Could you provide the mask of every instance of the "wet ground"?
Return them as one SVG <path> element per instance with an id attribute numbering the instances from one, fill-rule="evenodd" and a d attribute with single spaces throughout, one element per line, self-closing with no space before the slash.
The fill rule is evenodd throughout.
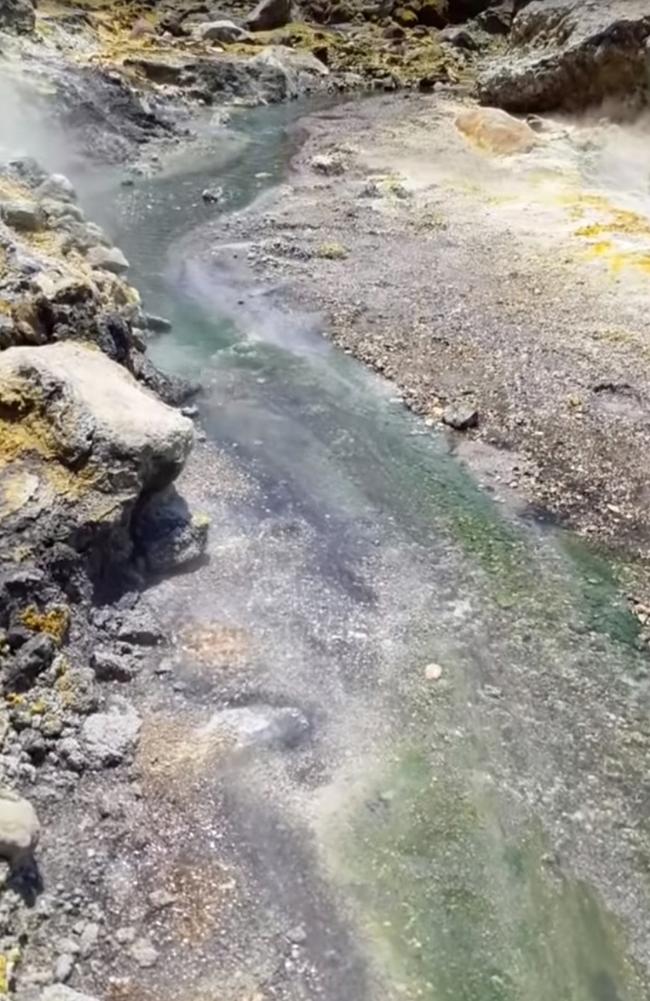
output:
<path id="1" fill-rule="evenodd" d="M 105 221 L 133 264 L 131 276 L 150 310 L 170 316 L 175 329 L 152 346 L 154 361 L 202 381 L 199 424 L 206 434 L 181 481 L 188 500 L 213 520 L 209 558 L 202 567 L 153 586 L 145 598 L 174 634 L 172 656 L 143 675 L 138 696 L 145 724 L 137 766 L 146 836 L 111 865 L 126 882 L 125 916 L 153 889 L 165 888 L 175 900 L 150 918 L 161 960 L 116 997 L 218 999 L 428 999 L 438 1001 L 639 1001 L 649 995 L 647 778 L 649 741 L 647 655 L 638 645 L 639 626 L 619 591 L 618 569 L 572 537 L 543 526 L 483 491 L 450 453 L 445 439 L 408 413 L 392 388 L 321 337 L 327 322 L 310 307 L 288 309 L 283 295 L 248 269 L 248 245 L 200 234 L 211 213 L 237 207 L 282 178 L 296 139 L 283 130 L 293 111 L 265 109 L 241 120 L 242 144 L 205 165 L 123 189 Z M 206 209 L 200 191 L 216 182 L 225 189 L 225 206 Z"/>

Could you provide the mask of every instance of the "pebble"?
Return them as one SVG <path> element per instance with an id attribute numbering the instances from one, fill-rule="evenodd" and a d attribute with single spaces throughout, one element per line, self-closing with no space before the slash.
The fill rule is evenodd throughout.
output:
<path id="1" fill-rule="evenodd" d="M 438 681 L 442 676 L 443 671 L 441 665 L 434 663 L 430 663 L 424 668 L 425 679 L 428 681 Z"/>
<path id="2" fill-rule="evenodd" d="M 54 980 L 60 983 L 67 981 L 71 975 L 75 964 L 75 958 L 72 954 L 66 953 L 57 958 L 54 970 Z"/>
<path id="3" fill-rule="evenodd" d="M 159 955 L 150 940 L 145 938 L 141 938 L 134 942 L 129 951 L 131 958 L 142 968 L 149 968 L 155 965 L 158 961 Z"/>

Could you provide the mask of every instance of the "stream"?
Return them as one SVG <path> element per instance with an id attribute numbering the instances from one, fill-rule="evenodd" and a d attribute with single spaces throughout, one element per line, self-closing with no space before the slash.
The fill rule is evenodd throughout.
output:
<path id="1" fill-rule="evenodd" d="M 648 718 L 647 659 L 619 583 L 624 572 L 568 534 L 512 510 L 481 488 L 450 452 L 448 441 L 407 412 L 395 390 L 325 340 L 326 319 L 290 308 L 282 291 L 261 283 L 248 269 L 248 247 L 211 243 L 206 229 L 220 214 L 246 207 L 284 179 L 296 138 L 291 128 L 305 108 L 291 106 L 244 112 L 205 145 L 206 155 L 128 187 L 88 185 L 81 195 L 90 216 L 105 225 L 132 263 L 130 277 L 149 311 L 169 317 L 174 329 L 151 343 L 151 357 L 162 369 L 201 380 L 199 425 L 204 431 L 181 488 L 212 521 L 209 561 L 194 571 L 154 584 L 145 598 L 175 632 L 174 683 L 141 693 L 148 707 L 141 769 L 157 800 L 151 826 L 158 849 L 138 870 L 139 886 L 165 872 L 193 915 L 181 926 L 163 915 L 157 934 L 164 960 L 143 976 L 141 997 L 201 999 L 428 999 L 438 1001 L 638 1001 L 649 996 L 647 908 L 649 857 L 642 823 L 643 749 L 636 737 Z M 287 706 L 308 720 L 308 733 L 254 742 L 232 755 L 205 740 L 215 711 L 246 709 L 261 714 Z M 225 189 L 223 206 L 205 206 L 200 192 L 217 184 Z M 170 753 L 146 756 L 156 741 Z"/>

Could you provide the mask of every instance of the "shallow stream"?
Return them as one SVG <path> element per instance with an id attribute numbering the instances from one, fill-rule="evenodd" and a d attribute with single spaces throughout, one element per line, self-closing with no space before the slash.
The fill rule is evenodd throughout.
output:
<path id="1" fill-rule="evenodd" d="M 218 814 L 219 838 L 201 841 L 199 871 L 226 850 L 242 890 L 212 929 L 210 907 L 182 948 L 169 927 L 169 964 L 156 973 L 159 998 L 426 999 L 433 1001 L 638 1001 L 649 996 L 647 903 L 649 866 L 642 803 L 647 725 L 647 656 L 637 647 L 638 625 L 619 590 L 622 570 L 587 549 L 578 540 L 515 513 L 482 489 L 451 455 L 446 439 L 409 414 L 392 388 L 324 340 L 325 319 L 290 309 L 282 296 L 246 273 L 247 247 L 216 248 L 200 235 L 212 216 L 243 207 L 286 176 L 298 107 L 241 113 L 231 136 L 216 136 L 205 159 L 127 188 L 89 190 L 83 196 L 90 215 L 105 224 L 132 263 L 131 281 L 141 290 L 147 310 L 170 317 L 174 331 L 151 343 L 151 354 L 160 367 L 201 380 L 200 425 L 207 435 L 187 476 L 186 491 L 213 519 L 209 564 L 159 584 L 148 595 L 177 631 L 179 687 L 165 712 L 198 713 L 224 705 L 296 705 L 310 719 L 310 737 L 295 748 L 264 747 L 235 762 L 204 763 L 200 806 L 187 801 L 176 820 L 179 841 Z M 205 206 L 200 192 L 217 184 L 225 189 L 223 206 Z"/>

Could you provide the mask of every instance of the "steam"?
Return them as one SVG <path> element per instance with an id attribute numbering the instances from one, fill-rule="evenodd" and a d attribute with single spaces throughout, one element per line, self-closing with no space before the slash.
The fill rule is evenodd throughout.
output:
<path id="1" fill-rule="evenodd" d="M 53 111 L 51 97 L 40 92 L 25 79 L 13 74 L 11 63 L 0 67 L 0 163 L 16 157 L 32 156 L 45 168 L 51 171 L 65 171 L 72 158 L 70 143 L 66 138 Z"/>

